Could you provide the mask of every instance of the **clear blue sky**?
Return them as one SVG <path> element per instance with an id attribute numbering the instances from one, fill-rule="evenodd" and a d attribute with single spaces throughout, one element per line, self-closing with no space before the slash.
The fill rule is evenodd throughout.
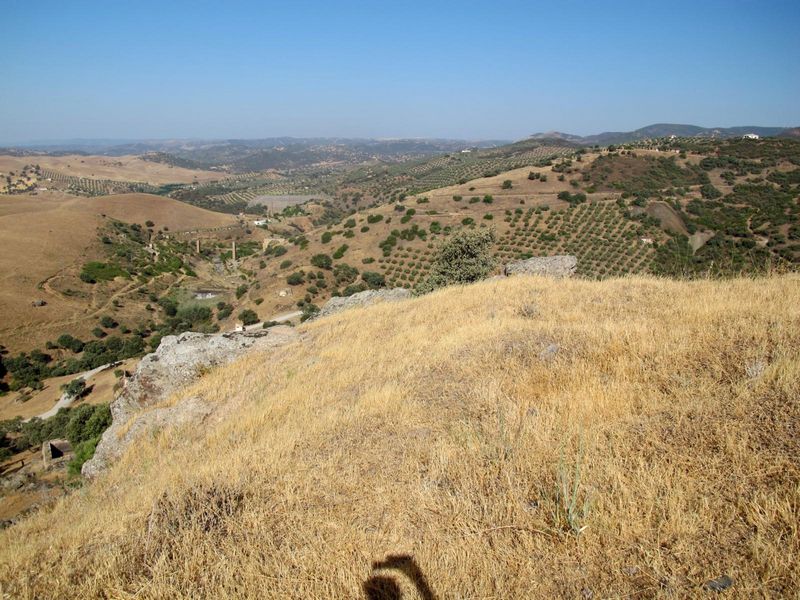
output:
<path id="1" fill-rule="evenodd" d="M 520 138 L 538 131 L 558 130 L 581 134 L 632 129 L 655 122 L 674 122 L 713 126 L 752 125 L 800 125 L 800 0 L 580 1 L 519 2 L 500 0 L 481 2 L 358 2 L 316 1 L 254 2 L 41 1 L 5 0 L 2 4 L 0 107 L 0 142 L 74 138 L 201 138 L 297 136 Z"/>

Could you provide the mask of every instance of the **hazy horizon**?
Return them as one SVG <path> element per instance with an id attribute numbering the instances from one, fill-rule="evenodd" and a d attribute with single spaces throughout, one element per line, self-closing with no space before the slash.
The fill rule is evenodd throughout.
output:
<path id="1" fill-rule="evenodd" d="M 654 123 L 680 123 L 707 127 L 800 125 L 800 69 L 800 40 L 794 30 L 800 14 L 797 2 L 676 2 L 665 6 L 627 1 L 605 6 L 573 1 L 560 5 L 502 1 L 485 7 L 475 3 L 409 3 L 391 8 L 355 2 L 299 2 L 286 6 L 241 1 L 220 7 L 190 3 L 116 5 L 101 3 L 13 3 L 6 9 L 6 27 L 0 46 L 8 61 L 0 101 L 0 144 L 30 144 L 75 140 L 196 140 L 294 138 L 517 140 L 538 132 L 557 131 L 580 135 L 632 130 Z"/>

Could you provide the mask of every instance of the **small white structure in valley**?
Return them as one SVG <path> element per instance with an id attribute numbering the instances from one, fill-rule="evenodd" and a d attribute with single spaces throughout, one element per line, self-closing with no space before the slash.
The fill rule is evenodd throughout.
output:
<path id="1" fill-rule="evenodd" d="M 747 133 L 749 134 L 744 134 L 741 139 L 749 139 L 756 140 L 760 139 L 760 135 L 753 133 Z"/>

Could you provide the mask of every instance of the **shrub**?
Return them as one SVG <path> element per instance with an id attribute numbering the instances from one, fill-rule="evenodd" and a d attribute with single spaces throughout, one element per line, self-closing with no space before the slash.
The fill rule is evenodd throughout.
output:
<path id="1" fill-rule="evenodd" d="M 712 184 L 708 183 L 701 186 L 700 191 L 703 198 L 711 200 L 721 197 L 722 193 L 715 187 Z"/>
<path id="2" fill-rule="evenodd" d="M 333 272 L 334 279 L 337 286 L 345 285 L 354 282 L 359 273 L 359 270 L 345 263 L 340 263 L 335 266 Z"/>
<path id="3" fill-rule="evenodd" d="M 346 251 L 347 251 L 349 247 L 347 244 L 344 244 L 341 246 L 334 252 L 333 257 L 335 259 L 341 259 Z"/>
<path id="4" fill-rule="evenodd" d="M 320 309 L 316 304 L 310 303 L 305 303 L 302 308 L 302 313 L 300 319 L 301 322 L 304 322 L 318 313 L 319 313 Z"/>
<path id="5" fill-rule="evenodd" d="M 324 269 L 331 270 L 333 262 L 330 256 L 326 254 L 315 254 L 310 261 L 313 266 Z"/>
<path id="6" fill-rule="evenodd" d="M 482 200 L 483 202 L 489 204 L 493 203 L 493 197 L 490 195 L 488 194 L 484 196 Z"/>
<path id="7" fill-rule="evenodd" d="M 305 280 L 305 274 L 301 271 L 297 271 L 288 276 L 286 280 L 288 284 L 294 286 L 303 284 Z"/>
<path id="8" fill-rule="evenodd" d="M 217 307 L 218 309 L 217 315 L 217 319 L 221 321 L 227 318 L 231 315 L 233 310 L 233 306 L 229 304 L 224 303 L 218 303 Z"/>
<path id="9" fill-rule="evenodd" d="M 362 275 L 362 279 L 370 288 L 375 289 L 385 286 L 385 279 L 384 275 L 376 272 L 365 271 Z"/>
<path id="10" fill-rule="evenodd" d="M 419 286 L 418 293 L 425 293 L 447 285 L 469 283 L 485 278 L 494 266 L 495 261 L 490 252 L 491 245 L 495 242 L 495 233 L 490 230 L 481 230 L 475 231 L 461 230 L 442 244 L 432 264 L 431 273 L 427 280 Z"/>
<path id="11" fill-rule="evenodd" d="M 504 180 L 501 186 L 502 189 L 512 189 L 513 185 L 511 180 Z"/>
<path id="12" fill-rule="evenodd" d="M 245 309 L 240 312 L 238 316 L 239 320 L 245 325 L 252 325 L 260 321 L 256 312 L 250 309 Z"/>
<path id="13" fill-rule="evenodd" d="M 321 242 L 324 243 L 329 243 L 332 239 L 333 235 L 331 232 L 327 231 L 322 234 L 321 238 Z"/>
<path id="14" fill-rule="evenodd" d="M 62 334 L 57 340 L 57 344 L 62 348 L 71 350 L 74 353 L 78 353 L 83 350 L 84 344 L 80 339 L 76 338 L 69 334 Z"/>
<path id="15" fill-rule="evenodd" d="M 118 324 L 110 315 L 105 315 L 100 318 L 100 322 L 101 326 L 105 328 L 110 329 L 114 328 L 118 326 Z"/>
<path id="16" fill-rule="evenodd" d="M 368 224 L 374 224 L 379 222 L 383 220 L 383 215 L 377 214 L 375 215 L 368 215 L 367 220 Z"/>
<path id="17" fill-rule="evenodd" d="M 293 263 L 292 261 L 287 259 L 287 260 L 282 261 L 279 265 L 280 269 L 285 269 L 290 267 Z"/>

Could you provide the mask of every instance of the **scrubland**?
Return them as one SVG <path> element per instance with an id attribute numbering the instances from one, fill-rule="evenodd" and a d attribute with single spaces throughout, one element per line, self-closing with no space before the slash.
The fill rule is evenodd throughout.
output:
<path id="1" fill-rule="evenodd" d="M 796 274 L 752 279 L 679 281 L 634 277 L 591 282 L 519 277 L 445 289 L 413 300 L 346 312 L 303 325 L 302 341 L 267 354 L 254 354 L 211 372 L 169 402 L 200 394 L 219 406 L 205 423 L 146 437 L 107 474 L 0 534 L 0 582 L 10 597 L 151 598 L 397 598 L 597 598 L 697 597 L 706 581 L 726 574 L 733 580 L 727 598 L 794 597 L 800 589 L 800 426 L 800 279 Z"/>

